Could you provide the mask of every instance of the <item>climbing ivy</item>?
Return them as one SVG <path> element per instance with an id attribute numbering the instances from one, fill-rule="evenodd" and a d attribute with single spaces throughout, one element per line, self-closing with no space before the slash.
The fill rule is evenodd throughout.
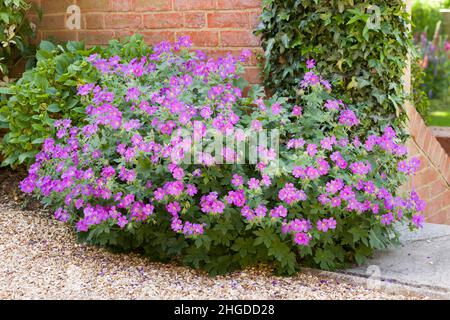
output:
<path id="1" fill-rule="evenodd" d="M 264 58 L 264 78 L 266 87 L 273 93 L 297 99 L 299 95 L 298 85 L 305 72 L 305 60 L 315 59 L 318 67 L 324 77 L 333 80 L 334 91 L 344 98 L 345 102 L 356 106 L 364 116 L 362 120 L 362 133 L 382 127 L 388 123 L 401 127 L 406 117 L 403 107 L 405 98 L 402 77 L 408 61 L 407 56 L 411 44 L 409 27 L 410 19 L 405 7 L 403 0 L 378 0 L 368 1 L 346 0 L 264 0 L 260 24 L 255 32 L 262 38 L 262 45 L 265 50 Z"/>

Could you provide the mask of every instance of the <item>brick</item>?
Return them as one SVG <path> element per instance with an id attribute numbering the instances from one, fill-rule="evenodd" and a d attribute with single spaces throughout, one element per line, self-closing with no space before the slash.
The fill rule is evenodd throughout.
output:
<path id="1" fill-rule="evenodd" d="M 59 1 L 51 0 L 42 0 L 41 3 L 41 7 L 44 14 L 59 13 L 66 13 L 68 7 L 71 5 L 75 4 L 75 0 L 57 0 Z"/>
<path id="2" fill-rule="evenodd" d="M 143 24 L 145 28 L 156 29 L 160 29 L 179 28 L 183 27 L 183 13 L 172 12 L 174 13 L 161 13 L 145 14 L 143 17 Z"/>
<path id="3" fill-rule="evenodd" d="M 430 194 L 431 198 L 433 198 L 440 194 L 444 192 L 448 189 L 446 185 L 442 179 L 438 179 L 437 181 L 433 182 L 429 185 L 430 189 Z"/>
<path id="4" fill-rule="evenodd" d="M 250 12 L 249 15 L 249 24 L 250 29 L 255 30 L 259 23 L 260 23 L 260 19 L 261 11 L 257 11 L 259 12 Z"/>
<path id="5" fill-rule="evenodd" d="M 135 29 L 140 27 L 141 23 L 141 15 L 135 14 L 110 14 L 105 20 L 105 26 L 106 28 L 117 29 L 128 29 L 132 28 Z"/>
<path id="6" fill-rule="evenodd" d="M 82 15 L 83 27 L 84 29 L 99 30 L 104 29 L 105 26 L 104 21 L 104 15 L 101 13 L 90 13 Z"/>
<path id="7" fill-rule="evenodd" d="M 427 217 L 426 221 L 430 223 L 442 224 L 449 223 L 448 218 L 447 212 L 441 210 L 437 213 L 436 213 L 429 217 Z"/>
<path id="8" fill-rule="evenodd" d="M 244 74 L 244 78 L 251 84 L 255 84 L 263 82 L 262 81 L 260 74 L 261 70 L 259 68 L 251 67 L 246 67 L 245 70 Z"/>
<path id="9" fill-rule="evenodd" d="M 443 174 L 445 179 L 448 185 L 449 184 L 450 186 L 450 158 L 447 158 L 446 163 L 443 169 Z"/>
<path id="10" fill-rule="evenodd" d="M 79 34 L 79 38 L 80 40 L 84 40 L 88 45 L 98 45 L 107 44 L 110 40 L 115 38 L 114 32 L 112 31 L 102 31 L 94 30 L 96 31 L 91 30 L 87 31 L 80 31 Z"/>
<path id="11" fill-rule="evenodd" d="M 440 144 L 434 139 L 431 143 L 432 145 L 430 153 L 429 152 L 428 156 L 434 165 L 438 167 L 439 165 L 439 161 L 442 153 L 444 153 L 444 152 Z"/>
<path id="12" fill-rule="evenodd" d="M 202 28 L 206 26 L 206 13 L 204 12 L 185 12 L 184 15 L 184 27 L 187 28 Z"/>
<path id="13" fill-rule="evenodd" d="M 65 42 L 73 40 L 74 41 L 78 40 L 77 39 L 77 33 L 72 31 L 66 30 L 68 31 L 42 31 L 42 33 L 41 38 L 44 40 L 48 39 L 52 40 L 53 39 Z"/>
<path id="14" fill-rule="evenodd" d="M 173 0 L 174 10 L 210 10 L 215 8 L 215 0 Z"/>
<path id="15" fill-rule="evenodd" d="M 260 43 L 259 38 L 253 35 L 252 31 L 221 31 L 221 46 L 230 47 L 244 47 L 259 46 Z"/>
<path id="16" fill-rule="evenodd" d="M 39 6 L 41 5 L 41 0 L 28 0 L 27 2 L 31 4 L 33 4 Z"/>
<path id="17" fill-rule="evenodd" d="M 448 157 L 447 153 L 443 150 L 442 151 L 440 155 L 438 162 L 437 160 L 437 165 L 439 169 L 443 174 L 444 171 L 444 167 L 446 163 L 446 161 Z"/>
<path id="18" fill-rule="evenodd" d="M 418 148 L 414 140 L 415 139 L 409 139 L 406 144 L 408 151 L 408 155 L 414 156 L 420 153 Z"/>
<path id="19" fill-rule="evenodd" d="M 65 20 L 66 22 L 66 15 L 64 14 L 60 14 L 56 15 L 43 15 L 42 20 L 38 22 L 39 29 L 44 30 L 62 30 L 66 29 Z"/>
<path id="20" fill-rule="evenodd" d="M 109 7 L 110 11 L 123 11 L 121 12 L 133 11 L 133 0 L 110 0 L 109 3 Z"/>
<path id="21" fill-rule="evenodd" d="M 135 0 L 135 10 L 138 11 L 168 11 L 172 9 L 172 0 Z"/>
<path id="22" fill-rule="evenodd" d="M 439 177 L 439 175 L 437 171 L 433 168 L 428 168 L 424 170 L 417 173 L 413 178 L 413 184 L 416 188 L 420 188 L 420 186 L 424 186 L 432 182 L 436 181 Z"/>
<path id="23" fill-rule="evenodd" d="M 417 125 L 419 128 L 419 132 L 416 138 L 417 145 L 423 150 L 424 148 L 424 144 L 428 130 L 424 123 L 422 122 L 423 123 L 418 123 Z"/>
<path id="24" fill-rule="evenodd" d="M 437 197 L 427 201 L 427 206 L 425 211 L 425 215 L 428 217 L 432 217 L 438 214 L 442 214 L 442 211 L 446 213 L 447 218 L 449 218 L 450 204 L 450 190 L 447 190 L 447 191 L 441 194 Z"/>
<path id="25" fill-rule="evenodd" d="M 410 120 L 408 128 L 409 128 L 409 132 L 412 137 L 413 137 L 415 141 L 419 133 L 419 127 L 414 120 L 414 119 L 416 115 L 414 115 Z"/>
<path id="26" fill-rule="evenodd" d="M 431 152 L 432 141 L 436 139 L 435 138 L 431 133 L 428 129 L 425 135 L 425 139 L 423 143 L 423 149 L 426 154 L 429 154 L 427 153 Z"/>
<path id="27" fill-rule="evenodd" d="M 420 162 L 419 171 L 424 169 L 430 166 L 429 160 L 424 156 L 421 154 L 416 158 L 418 158 Z"/>
<path id="28" fill-rule="evenodd" d="M 141 32 L 144 38 L 144 41 L 149 44 L 153 44 L 158 43 L 162 41 L 167 41 L 174 42 L 175 40 L 175 34 L 174 32 L 166 31 L 145 31 Z"/>
<path id="29" fill-rule="evenodd" d="M 77 0 L 77 3 L 81 10 L 81 13 L 90 12 L 94 11 L 101 12 L 108 11 L 109 9 L 109 1 L 111 0 Z M 45 15 L 45 11 L 44 9 L 44 13 Z"/>
<path id="30" fill-rule="evenodd" d="M 446 191 L 439 196 L 439 201 L 441 201 L 441 205 L 443 209 L 444 208 L 450 206 L 450 189 L 447 189 Z"/>
<path id="31" fill-rule="evenodd" d="M 431 199 L 431 189 L 429 185 L 425 186 L 417 186 L 417 188 L 415 190 L 421 199 L 426 200 Z"/>
<path id="32" fill-rule="evenodd" d="M 214 12 L 212 13 L 208 13 L 208 27 L 211 28 L 249 28 L 250 23 L 249 22 L 249 15 L 245 12 Z"/>
<path id="33" fill-rule="evenodd" d="M 114 38 L 119 40 L 123 40 L 127 37 L 129 37 L 136 33 L 135 32 L 131 30 L 118 30 L 114 32 Z"/>
<path id="34" fill-rule="evenodd" d="M 220 9 L 233 9 L 231 10 L 240 9 L 261 8 L 262 4 L 262 0 L 218 0 L 217 4 L 217 8 Z"/>
<path id="35" fill-rule="evenodd" d="M 438 202 L 431 200 L 425 199 L 427 203 L 426 206 L 426 208 L 424 214 L 427 218 L 435 215 L 442 209 L 438 203 Z"/>
<path id="36" fill-rule="evenodd" d="M 181 32 L 177 33 L 177 36 L 181 35 L 185 35 L 190 37 L 194 45 L 194 46 L 201 47 L 215 47 L 219 45 L 219 35 L 217 31 L 187 31 L 185 32 Z"/>

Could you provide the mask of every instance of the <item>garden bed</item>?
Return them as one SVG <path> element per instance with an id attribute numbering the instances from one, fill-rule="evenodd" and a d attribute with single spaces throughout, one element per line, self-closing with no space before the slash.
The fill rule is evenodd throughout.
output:
<path id="1" fill-rule="evenodd" d="M 267 267 L 254 268 L 217 277 L 210 277 L 205 273 L 173 264 L 154 263 L 137 254 L 113 254 L 102 248 L 77 243 L 75 234 L 70 227 L 53 219 L 48 213 L 27 197 L 21 198 L 16 190 L 20 174 L 4 169 L 0 171 L 2 196 L 0 200 L 0 293 L 0 299 L 184 299 L 414 299 L 418 297 L 394 295 L 367 289 L 361 286 L 324 276 L 301 272 L 293 277 L 286 278 L 274 276 Z"/>

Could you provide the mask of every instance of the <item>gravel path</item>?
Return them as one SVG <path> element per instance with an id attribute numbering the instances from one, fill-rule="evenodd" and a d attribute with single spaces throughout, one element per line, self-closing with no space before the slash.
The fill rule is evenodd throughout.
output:
<path id="1" fill-rule="evenodd" d="M 414 299 L 414 297 L 396 296 L 374 291 L 328 278 L 301 273 L 292 278 L 275 277 L 266 270 L 253 269 L 224 276 L 212 278 L 205 274 L 188 268 L 151 262 L 137 255 L 113 254 L 101 248 L 76 243 L 75 237 L 68 227 L 50 218 L 43 212 L 17 210 L 13 205 L 0 204 L 0 299 Z"/>

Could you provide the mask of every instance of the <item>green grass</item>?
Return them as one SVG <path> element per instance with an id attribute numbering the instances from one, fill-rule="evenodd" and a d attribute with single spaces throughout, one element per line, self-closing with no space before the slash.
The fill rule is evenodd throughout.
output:
<path id="1" fill-rule="evenodd" d="M 431 100 L 431 110 L 426 122 L 430 126 L 441 126 L 450 127 L 450 104 L 444 103 L 450 101 L 435 100 Z M 449 99 L 444 99 L 447 100 Z"/>
<path id="2" fill-rule="evenodd" d="M 429 126 L 441 126 L 450 127 L 450 111 L 433 111 L 435 112 L 431 112 L 428 121 L 427 121 Z"/>

